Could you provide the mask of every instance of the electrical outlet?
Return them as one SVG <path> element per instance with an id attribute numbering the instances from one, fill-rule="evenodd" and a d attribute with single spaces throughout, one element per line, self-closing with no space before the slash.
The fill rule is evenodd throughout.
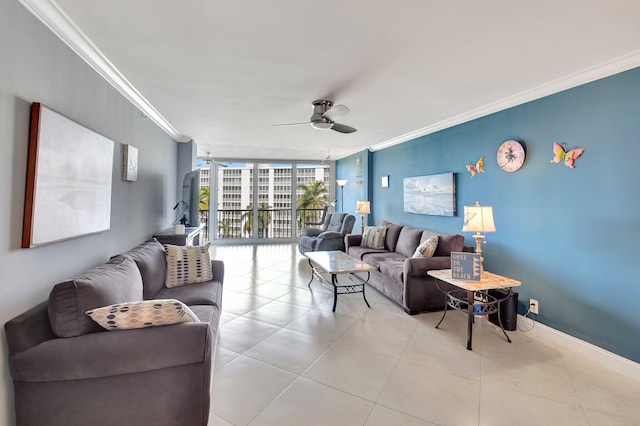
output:
<path id="1" fill-rule="evenodd" d="M 530 299 L 529 304 L 529 311 L 532 313 L 537 315 L 539 311 L 539 302 L 535 299 Z"/>

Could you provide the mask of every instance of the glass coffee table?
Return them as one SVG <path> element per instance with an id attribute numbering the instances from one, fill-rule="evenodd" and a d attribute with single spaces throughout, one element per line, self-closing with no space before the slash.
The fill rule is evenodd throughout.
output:
<path id="1" fill-rule="evenodd" d="M 371 271 L 376 271 L 375 267 L 354 258 L 341 251 L 325 251 L 307 252 L 303 254 L 307 257 L 312 270 L 312 274 L 308 286 L 310 286 L 314 278 L 327 288 L 332 288 L 334 295 L 333 312 L 335 312 L 337 303 L 337 296 L 340 294 L 362 293 L 365 303 L 370 307 L 365 295 L 365 285 L 367 284 Z M 344 273 L 351 282 L 350 284 L 339 283 L 337 276 Z M 363 273 L 367 272 L 367 280 L 361 277 L 356 273 Z M 330 281 L 325 277 L 326 273 L 331 276 Z"/>

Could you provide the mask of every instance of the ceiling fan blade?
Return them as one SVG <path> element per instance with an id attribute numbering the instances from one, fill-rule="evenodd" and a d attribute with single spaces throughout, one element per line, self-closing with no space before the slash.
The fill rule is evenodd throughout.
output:
<path id="1" fill-rule="evenodd" d="M 301 122 L 299 123 L 294 123 L 276 124 L 272 124 L 271 126 L 275 127 L 286 126 L 290 126 L 305 125 L 309 125 L 309 122 Z"/>
<path id="2" fill-rule="evenodd" d="M 334 123 L 331 129 L 338 132 L 343 133 L 352 133 L 357 131 L 358 130 L 350 126 L 338 123 Z"/>
<path id="3" fill-rule="evenodd" d="M 334 105 L 323 114 L 322 117 L 334 122 L 340 118 L 344 116 L 350 112 L 349 108 L 344 105 L 340 104 L 338 105 Z"/>

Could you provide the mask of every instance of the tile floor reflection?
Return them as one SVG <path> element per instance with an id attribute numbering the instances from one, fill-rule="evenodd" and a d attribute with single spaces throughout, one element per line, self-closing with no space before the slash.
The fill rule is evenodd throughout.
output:
<path id="1" fill-rule="evenodd" d="M 439 330 L 434 328 L 442 313 L 425 313 L 410 317 L 398 306 L 371 288 L 367 288 L 368 309 L 359 294 L 339 296 L 336 313 L 332 312 L 332 292 L 314 281 L 308 289 L 310 271 L 308 263 L 293 244 L 266 245 L 213 246 L 212 256 L 225 262 L 223 307 L 215 366 L 210 425 L 490 425 L 640 425 L 640 383 L 610 371 L 524 332 L 510 332 L 513 344 L 506 342 L 499 329 L 482 318 L 474 326 L 473 351 L 466 351 L 466 313 L 450 312 Z"/>

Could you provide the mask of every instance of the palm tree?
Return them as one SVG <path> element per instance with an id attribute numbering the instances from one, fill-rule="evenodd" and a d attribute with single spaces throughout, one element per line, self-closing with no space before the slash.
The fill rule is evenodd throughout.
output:
<path id="1" fill-rule="evenodd" d="M 272 218 L 270 210 L 272 207 L 265 203 L 260 203 L 258 207 L 258 222 L 259 238 L 265 238 L 267 230 L 271 222 Z M 243 231 L 248 237 L 252 237 L 253 223 L 253 205 L 249 203 L 241 217 L 244 222 Z"/>
<path id="2" fill-rule="evenodd" d="M 221 238 L 230 238 L 231 236 L 231 231 L 232 223 L 231 219 L 224 219 L 220 222 L 218 226 L 218 230 L 221 231 Z"/>
<path id="3" fill-rule="evenodd" d="M 310 221 L 311 217 L 310 216 L 315 212 L 309 212 L 308 209 L 321 209 L 328 205 L 329 200 L 328 197 L 328 190 L 323 181 L 315 181 L 308 184 L 299 184 L 297 189 L 304 191 L 301 197 L 296 202 L 296 206 L 298 210 L 302 210 L 302 214 L 298 215 L 298 226 L 300 230 L 303 227 L 305 223 Z"/>
<path id="4" fill-rule="evenodd" d="M 199 209 L 202 210 L 209 210 L 210 192 L 210 187 L 202 187 L 201 189 L 200 187 L 199 198 Z"/>

